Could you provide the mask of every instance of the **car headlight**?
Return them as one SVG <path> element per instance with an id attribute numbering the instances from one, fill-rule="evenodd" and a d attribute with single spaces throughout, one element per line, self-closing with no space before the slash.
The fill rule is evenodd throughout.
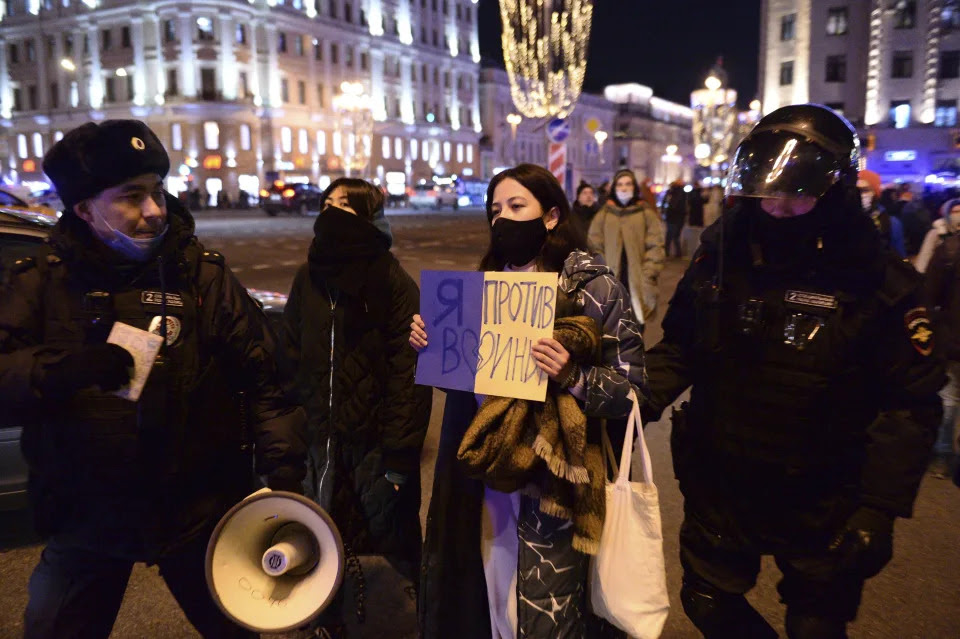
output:
<path id="1" fill-rule="evenodd" d="M 461 206 L 469 206 L 471 202 L 470 197 L 466 195 L 461 195 L 458 200 L 458 204 Z"/>

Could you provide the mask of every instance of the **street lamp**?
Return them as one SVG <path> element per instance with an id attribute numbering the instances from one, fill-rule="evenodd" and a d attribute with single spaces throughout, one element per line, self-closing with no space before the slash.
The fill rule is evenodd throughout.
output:
<path id="1" fill-rule="evenodd" d="M 60 65 L 65 71 L 72 72 L 76 71 L 76 66 L 74 62 L 71 58 L 65 58 L 60 59 Z"/>
<path id="2" fill-rule="evenodd" d="M 512 163 L 516 165 L 517 159 L 517 128 L 521 123 L 523 119 L 522 116 L 516 113 L 511 113 L 506 116 L 506 122 L 510 125 L 511 129 L 512 154 L 513 158 Z"/>
<path id="3" fill-rule="evenodd" d="M 717 91 L 722 85 L 722 81 L 715 75 L 712 74 L 706 78 L 705 83 L 706 88 L 711 91 Z"/>
<path id="4" fill-rule="evenodd" d="M 603 145 L 608 137 L 608 133 L 602 130 L 598 130 L 594 133 L 594 137 L 598 145 L 598 153 L 600 156 L 600 161 L 603 165 L 605 162 L 603 154 Z"/>
<path id="5" fill-rule="evenodd" d="M 757 99 L 753 99 L 755 100 L 751 101 L 749 106 L 750 110 L 754 112 L 758 112 L 761 110 L 762 106 L 761 102 Z"/>

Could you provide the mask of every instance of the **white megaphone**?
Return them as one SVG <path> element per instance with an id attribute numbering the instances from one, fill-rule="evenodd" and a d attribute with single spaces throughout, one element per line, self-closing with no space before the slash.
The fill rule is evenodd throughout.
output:
<path id="1" fill-rule="evenodd" d="M 229 510 L 218 523 L 209 541 L 206 556 L 206 580 L 214 600 L 224 613 L 237 624 L 251 631 L 262 633 L 288 632 L 304 626 L 314 619 L 328 606 L 342 583 L 344 570 L 344 548 L 339 531 L 327 513 L 311 500 L 294 493 L 264 489 L 249 496 Z"/>

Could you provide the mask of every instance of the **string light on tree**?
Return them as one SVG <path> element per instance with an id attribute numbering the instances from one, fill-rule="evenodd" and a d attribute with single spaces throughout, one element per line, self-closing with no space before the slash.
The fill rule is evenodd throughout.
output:
<path id="1" fill-rule="evenodd" d="M 528 118 L 566 117 L 573 110 L 581 91 L 585 72 L 593 6 L 591 0 L 500 0 L 500 10 L 503 29 L 502 44 L 506 69 L 509 77 L 513 102 L 522 115 Z"/>

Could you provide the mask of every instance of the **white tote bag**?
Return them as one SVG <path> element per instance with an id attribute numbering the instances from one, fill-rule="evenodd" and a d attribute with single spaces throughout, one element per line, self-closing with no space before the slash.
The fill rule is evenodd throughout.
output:
<path id="1" fill-rule="evenodd" d="M 646 445 L 636 396 L 632 393 L 633 408 L 627 424 L 626 435 L 618 472 L 612 446 L 604 428 L 603 435 L 605 454 L 616 478 L 606 483 L 606 512 L 598 553 L 591 559 L 590 582 L 591 605 L 595 614 L 607 620 L 636 639 L 656 639 L 661 634 L 669 609 L 662 541 L 661 521 L 657 488 L 653 483 L 651 459 Z M 633 440 L 636 431 L 637 445 L 643 464 L 643 482 L 630 482 L 630 475 Z"/>

